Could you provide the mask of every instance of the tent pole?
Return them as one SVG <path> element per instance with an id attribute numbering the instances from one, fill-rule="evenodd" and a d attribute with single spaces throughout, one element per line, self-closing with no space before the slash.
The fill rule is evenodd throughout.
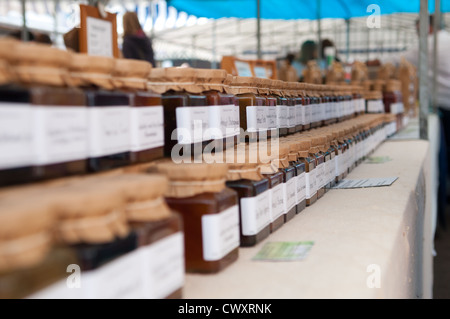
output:
<path id="1" fill-rule="evenodd" d="M 317 46 L 318 50 L 318 60 L 320 61 L 322 58 L 321 38 L 321 12 L 320 8 L 321 2 L 320 0 L 317 0 L 317 24 L 318 30 L 317 28 L 318 44 Z"/>
<path id="2" fill-rule="evenodd" d="M 217 68 L 216 49 L 216 34 L 217 24 L 217 20 L 214 19 L 213 21 L 212 28 L 212 62 L 211 67 L 212 69 L 216 69 Z"/>
<path id="3" fill-rule="evenodd" d="M 433 34 L 434 38 L 433 57 L 433 82 L 432 99 L 432 103 L 433 113 L 437 114 L 437 83 L 438 61 L 438 32 L 441 28 L 440 23 L 440 17 L 441 13 L 440 4 L 440 0 L 435 0 L 435 12 L 434 17 Z"/>
<path id="4" fill-rule="evenodd" d="M 27 25 L 26 12 L 26 0 L 21 0 L 22 21 L 22 28 L 21 37 L 24 42 L 29 40 Z"/>
<path id="5" fill-rule="evenodd" d="M 420 21 L 419 44 L 419 96 L 420 110 L 419 114 L 420 134 L 420 139 L 428 139 L 428 106 L 429 102 L 428 97 L 428 43 L 429 21 L 428 6 L 428 0 L 420 0 Z"/>
<path id="6" fill-rule="evenodd" d="M 261 6 L 261 0 L 257 0 L 257 57 L 258 59 L 262 59 L 261 44 L 261 9 L 260 4 Z"/>
<path id="7" fill-rule="evenodd" d="M 346 19 L 345 22 L 346 20 L 346 59 L 347 63 L 349 62 L 350 48 L 350 19 Z"/>

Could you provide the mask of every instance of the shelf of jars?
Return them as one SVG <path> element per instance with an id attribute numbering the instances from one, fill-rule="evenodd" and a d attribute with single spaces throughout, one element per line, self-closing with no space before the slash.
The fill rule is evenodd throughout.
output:
<path id="1" fill-rule="evenodd" d="M 383 141 L 401 128 L 403 113 L 388 114 L 377 108 L 378 114 L 367 114 L 366 92 L 357 86 L 327 86 L 227 75 L 226 71 L 183 68 L 153 69 L 145 62 L 74 54 L 45 46 L 2 39 L 0 44 L 0 148 L 0 199 L 0 298 L 166 298 L 181 297 L 185 272 L 219 273 L 236 262 L 241 246 L 255 246 L 324 196 L 330 188 L 341 180 Z M 401 103 L 396 94 L 388 103 Z"/>

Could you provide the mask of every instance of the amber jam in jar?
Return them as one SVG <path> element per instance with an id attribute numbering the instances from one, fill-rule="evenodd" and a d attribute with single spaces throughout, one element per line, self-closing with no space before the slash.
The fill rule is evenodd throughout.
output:
<path id="1" fill-rule="evenodd" d="M 260 174 L 258 160 L 253 161 L 248 151 L 244 152 L 237 152 L 233 163 L 228 162 L 228 172 L 226 186 L 237 192 L 239 200 L 240 236 L 240 242 L 241 246 L 246 247 L 253 246 L 269 236 L 271 220 L 270 197 L 269 180 Z"/>
<path id="2" fill-rule="evenodd" d="M 233 78 L 233 80 L 230 86 L 231 93 L 235 95 L 238 101 L 239 106 L 240 126 L 242 130 L 241 132 L 240 141 L 243 142 L 247 141 L 251 142 L 255 142 L 259 139 L 263 140 L 267 138 L 268 125 L 267 118 L 269 113 L 266 101 L 266 97 L 258 92 L 257 86 L 259 82 L 259 79 L 252 77 L 240 77 L 238 76 Z"/>
<path id="3" fill-rule="evenodd" d="M 272 80 L 271 91 L 273 95 L 277 97 L 277 106 L 276 104 L 277 112 L 277 126 L 279 130 L 279 136 L 282 137 L 287 135 L 288 133 L 287 121 L 288 115 L 288 101 L 284 94 L 283 87 L 284 89 L 284 82 L 280 80 Z"/>
<path id="4" fill-rule="evenodd" d="M 277 97 L 271 93 L 273 92 L 270 89 L 273 80 L 261 78 L 256 80 L 258 88 L 259 95 L 264 97 L 266 99 L 267 115 L 266 114 L 267 122 L 267 126 L 268 130 L 267 135 L 268 138 L 275 138 L 279 136 L 279 129 L 277 123 Z"/>
<path id="5" fill-rule="evenodd" d="M 130 136 L 131 134 L 130 159 L 131 163 L 139 163 L 148 162 L 163 157 L 164 137 L 164 121 L 161 95 L 148 90 L 147 85 L 148 78 L 151 68 L 151 64 L 147 62 L 127 59 L 116 59 L 114 71 L 114 83 L 116 90 L 121 90 L 130 94 Z"/>
<path id="6" fill-rule="evenodd" d="M 226 70 L 219 70 L 197 69 L 196 83 L 202 87 L 202 94 L 206 96 L 207 103 L 209 107 L 211 139 L 213 143 L 215 151 L 221 151 L 234 146 L 239 142 L 240 126 L 238 101 L 234 95 L 227 92 L 229 84 L 232 82 L 232 76 L 228 77 Z"/>
<path id="7" fill-rule="evenodd" d="M 155 174 L 124 174 L 122 175 L 102 178 L 103 186 L 107 187 L 113 185 L 121 189 L 126 201 L 124 210 L 127 220 L 132 232 L 136 234 L 137 246 L 141 255 L 141 278 L 142 294 L 145 299 L 182 298 L 182 289 L 184 281 L 184 250 L 183 231 L 181 218 L 177 212 L 170 210 L 162 195 L 167 191 L 168 183 L 166 176 Z"/>
<path id="8" fill-rule="evenodd" d="M 169 177 L 169 189 L 166 195 L 166 201 L 169 207 L 179 212 L 182 217 L 185 231 L 185 263 L 187 272 L 213 273 L 218 272 L 233 263 L 238 257 L 238 249 L 240 244 L 238 196 L 235 191 L 224 186 L 227 173 L 227 164 L 177 164 L 170 162 L 157 164 L 157 170 Z"/>
<path id="9" fill-rule="evenodd" d="M 318 191 L 317 186 L 317 179 L 316 158 L 311 156 L 309 152 L 311 148 L 311 138 L 306 137 L 302 137 L 298 142 L 300 148 L 299 155 L 299 161 L 305 164 L 305 172 L 306 194 L 306 206 L 309 206 L 313 204 L 317 201 L 317 195 Z"/>
<path id="10" fill-rule="evenodd" d="M 71 59 L 70 53 L 52 47 L 31 43 L 22 43 L 11 40 L 3 40 L 1 45 L 15 53 L 8 55 L 3 49 L 0 53 L 0 59 L 5 59 L 4 63 L 8 63 L 9 77 L 4 79 L 4 83 L 0 87 L 0 153 L 0 186 L 77 174 L 85 173 L 88 147 L 88 127 L 87 110 L 83 92 L 77 89 L 68 87 L 68 69 Z"/>
<path id="11" fill-rule="evenodd" d="M 89 149 L 88 170 L 94 172 L 101 171 L 128 165 L 130 161 L 131 138 L 130 119 L 131 110 L 130 103 L 130 94 L 120 91 L 115 91 L 114 83 L 112 75 L 114 71 L 115 64 L 115 60 L 111 58 L 95 56 L 89 56 L 85 54 L 75 54 L 72 56 L 71 73 L 71 80 L 79 88 L 83 89 L 88 107 L 89 131 Z"/>

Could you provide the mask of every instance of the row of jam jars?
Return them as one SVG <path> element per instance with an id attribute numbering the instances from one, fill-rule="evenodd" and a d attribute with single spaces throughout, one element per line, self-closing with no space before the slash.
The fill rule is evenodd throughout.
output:
<path id="1" fill-rule="evenodd" d="M 304 210 L 306 206 L 306 180 L 305 163 L 301 162 L 299 159 L 300 145 L 297 143 L 298 135 L 287 138 L 285 142 L 289 149 L 288 158 L 290 165 L 295 168 L 295 196 L 296 210 L 296 214 L 298 214 Z"/>
<path id="2" fill-rule="evenodd" d="M 298 159 L 300 162 L 305 164 L 305 173 L 306 195 L 306 206 L 310 206 L 317 201 L 317 180 L 316 176 L 317 172 L 316 165 L 316 159 L 310 155 L 310 151 L 312 143 L 311 138 L 306 136 L 302 136 L 296 141 L 299 146 L 299 157 Z"/>
<path id="3" fill-rule="evenodd" d="M 383 93 L 383 99 L 385 107 L 385 112 L 388 113 L 395 114 L 397 118 L 397 126 L 401 129 L 403 126 L 404 110 L 403 97 L 401 91 L 401 82 L 398 80 L 393 80 L 393 79 L 386 82 L 385 89 Z"/>
<path id="4" fill-rule="evenodd" d="M 153 91 L 162 94 L 162 100 L 165 124 L 164 131 L 164 155 L 168 157 L 175 156 L 191 157 L 192 154 L 199 153 L 208 145 L 212 142 L 211 136 L 208 136 L 209 128 L 209 110 L 207 98 L 202 92 L 203 88 L 195 83 L 197 75 L 195 69 L 189 68 L 155 68 L 150 71 L 148 87 Z"/>
<path id="5" fill-rule="evenodd" d="M 257 82 L 258 84 L 258 79 L 253 77 L 243 77 L 235 76 L 230 86 L 231 92 L 236 96 L 239 105 L 240 125 L 241 131 L 240 142 L 256 142 L 259 138 L 264 139 L 267 135 L 267 115 L 268 113 L 266 105 L 266 97 L 258 93 Z"/>
<path id="6" fill-rule="evenodd" d="M 77 262 L 76 258 L 71 251 L 63 247 L 55 247 L 52 233 L 55 223 L 53 207 L 47 195 L 33 196 L 28 194 L 26 202 L 21 195 L 14 198 L 2 199 L 0 206 L 0 283 L 0 299 L 17 299 L 28 298 L 49 286 L 67 279 L 67 266 Z"/>
<path id="7" fill-rule="evenodd" d="M 140 260 L 134 270 L 141 275 L 140 287 L 136 285 L 135 289 L 140 289 L 142 298 L 147 299 L 164 299 L 181 298 L 185 270 L 183 230 L 180 214 L 168 207 L 163 197 L 168 187 L 167 177 L 159 174 L 123 174 L 121 175 L 101 178 L 97 184 L 102 187 L 115 187 L 120 188 L 125 199 L 125 205 L 124 209 L 126 218 L 131 231 L 136 234 L 137 248 L 140 253 Z"/>
<path id="8" fill-rule="evenodd" d="M 47 46 L 30 43 L 23 43 L 3 38 L 1 42 L 0 58 L 9 65 L 10 77 L 5 79 L 0 87 L 0 135 L 7 137 L 0 139 L 0 186 L 8 185 L 68 175 L 79 174 L 86 172 L 86 160 L 88 156 L 88 123 L 85 96 L 81 90 L 69 87 L 68 77 L 68 71 L 71 61 L 70 53 Z"/>
<path id="9" fill-rule="evenodd" d="M 169 207 L 179 212 L 182 217 L 185 233 L 185 258 L 186 272 L 212 273 L 218 272 L 233 263 L 238 257 L 238 250 L 240 243 L 238 196 L 235 191 L 226 187 L 227 165 L 218 163 L 178 164 L 168 161 L 157 164 L 156 168 L 158 172 L 162 173 L 169 178 L 169 187 L 166 193 L 166 201 Z"/>
<path id="10" fill-rule="evenodd" d="M 240 245 L 244 247 L 254 246 L 269 236 L 271 227 L 271 193 L 269 180 L 263 176 L 260 171 L 257 151 L 250 155 L 249 148 L 236 150 L 232 160 L 227 160 L 228 170 L 226 186 L 236 191 L 239 199 L 240 239 Z"/>
<path id="11" fill-rule="evenodd" d="M 196 83 L 202 87 L 202 95 L 206 96 L 207 102 L 209 109 L 209 127 L 211 138 L 215 150 L 219 151 L 234 147 L 239 141 L 240 126 L 239 119 L 239 112 L 238 101 L 235 96 L 227 91 L 227 86 L 232 80 L 232 76 L 228 77 L 225 70 L 196 69 Z"/>
<path id="12" fill-rule="evenodd" d="M 130 160 L 131 164 L 148 162 L 163 157 L 164 153 L 164 119 L 161 95 L 151 91 L 147 88 L 148 77 L 152 67 L 150 63 L 144 61 L 125 59 L 116 59 L 113 78 L 115 89 L 129 94 L 130 98 L 130 133 L 131 137 L 130 154 Z"/>
<path id="13" fill-rule="evenodd" d="M 267 135 L 268 138 L 275 138 L 279 137 L 280 130 L 277 124 L 277 96 L 273 95 L 271 90 L 269 89 L 272 84 L 272 80 L 263 78 L 258 78 L 256 81 L 259 95 L 266 99 L 265 105 L 267 108 L 266 112 L 266 116 L 267 122 L 266 120 L 268 130 Z"/>

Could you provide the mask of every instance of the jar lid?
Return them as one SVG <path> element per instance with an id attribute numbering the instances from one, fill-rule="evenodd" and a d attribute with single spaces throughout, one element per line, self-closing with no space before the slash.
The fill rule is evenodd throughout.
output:
<path id="1" fill-rule="evenodd" d="M 191 68 L 173 67 L 169 68 L 155 68 L 151 69 L 148 79 L 148 88 L 157 93 L 163 93 L 167 92 L 171 90 L 178 91 L 185 91 L 191 93 L 202 93 L 203 88 L 195 83 L 197 74 L 195 69 Z"/>
<path id="2" fill-rule="evenodd" d="M 128 221 L 133 222 L 147 222 L 161 220 L 170 217 L 170 211 L 165 202 L 163 196 L 167 190 L 168 186 L 168 181 L 166 176 L 158 174 L 124 174 L 115 176 L 100 178 L 99 184 L 117 185 L 121 190 L 126 202 L 125 211 Z"/>
<path id="3" fill-rule="evenodd" d="M 171 161 L 166 161 L 156 164 L 156 169 L 158 172 L 167 176 L 169 180 L 169 186 L 165 197 L 175 197 L 179 198 L 188 197 L 207 192 L 221 192 L 225 187 L 225 182 L 228 169 L 227 164 L 221 163 L 208 164 L 206 163 L 182 163 L 178 164 Z"/>
<path id="4" fill-rule="evenodd" d="M 364 97 L 368 100 L 382 100 L 383 96 L 382 92 L 380 91 L 367 91 L 369 92 L 365 92 Z"/>
<path id="5" fill-rule="evenodd" d="M 11 63 L 14 63 L 17 59 L 17 47 L 21 42 L 18 40 L 14 38 L 8 37 L 1 37 L 0 40 L 0 58 L 1 60 L 5 60 Z"/>
<path id="6" fill-rule="evenodd" d="M 227 180 L 231 181 L 244 179 L 258 181 L 263 178 L 260 173 L 259 164 L 257 156 L 257 151 L 253 154 L 250 153 L 248 148 L 240 148 L 235 150 L 232 159 L 227 161 L 228 167 Z"/>
<path id="7" fill-rule="evenodd" d="M 146 61 L 139 60 L 125 59 L 115 59 L 113 75 L 114 86 L 118 89 L 127 89 L 146 90 L 147 86 L 147 79 L 149 75 L 152 68 L 152 64 Z"/>
<path id="8" fill-rule="evenodd" d="M 4 272 L 16 269 L 31 267 L 40 263 L 49 251 L 52 243 L 51 229 L 55 221 L 51 203 L 48 196 L 28 196 L 25 201 L 22 197 L 7 198 L 2 200 L 0 204 L 0 272 Z"/>
<path id="9" fill-rule="evenodd" d="M 82 53 L 72 53 L 70 68 L 70 76 L 72 84 L 79 87 L 96 86 L 108 90 L 114 89 L 112 75 L 114 70 L 115 62 L 114 58 L 98 56 L 92 56 Z"/>
<path id="10" fill-rule="evenodd" d="M 230 85 L 230 89 L 233 94 L 237 94 L 254 93 L 254 94 L 258 93 L 257 86 L 257 78 L 253 77 L 248 77 L 234 76 L 233 79 L 232 83 Z"/>
<path id="11" fill-rule="evenodd" d="M 19 42 L 13 46 L 15 57 L 10 61 L 13 66 L 13 70 L 16 76 L 16 79 L 21 83 L 34 85 L 62 86 L 66 86 L 68 82 L 68 67 L 70 64 L 70 53 L 47 45 L 40 44 L 29 42 Z"/>
<path id="12" fill-rule="evenodd" d="M 125 237 L 128 233 L 128 228 L 124 210 L 125 198 L 123 194 L 122 189 L 113 184 L 108 185 L 99 183 L 91 180 L 83 180 L 68 186 L 55 189 L 55 208 L 58 218 L 58 223 L 56 229 L 57 239 L 62 242 L 71 244 L 84 243 L 103 243 L 110 242 L 119 237 Z"/>

